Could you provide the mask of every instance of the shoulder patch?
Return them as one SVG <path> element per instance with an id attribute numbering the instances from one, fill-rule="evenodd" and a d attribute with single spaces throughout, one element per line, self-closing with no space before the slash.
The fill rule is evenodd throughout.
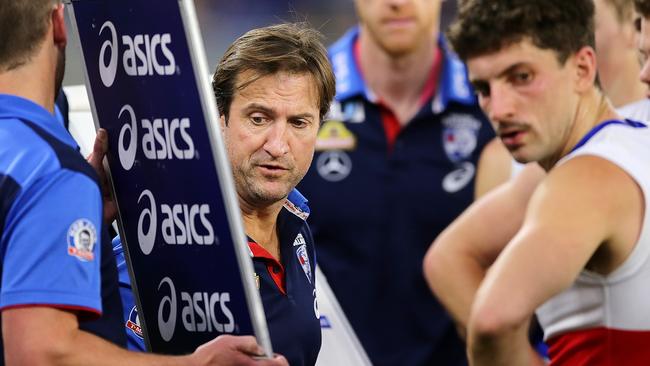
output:
<path id="1" fill-rule="evenodd" d="M 68 254 L 75 257 L 84 262 L 94 260 L 94 254 L 93 250 L 97 241 L 97 232 L 95 226 L 90 220 L 84 219 L 78 219 L 71 224 L 68 230 L 67 236 L 68 248 Z"/>

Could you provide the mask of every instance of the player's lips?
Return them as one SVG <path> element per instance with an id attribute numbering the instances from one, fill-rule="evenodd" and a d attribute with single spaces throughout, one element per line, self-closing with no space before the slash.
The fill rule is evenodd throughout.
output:
<path id="1" fill-rule="evenodd" d="M 409 27 L 415 24 L 415 19 L 410 17 L 404 17 L 402 18 L 391 18 L 385 19 L 383 20 L 383 24 L 393 28 L 402 28 Z"/>
<path id="2" fill-rule="evenodd" d="M 504 129 L 498 131 L 498 135 L 502 141 L 505 146 L 509 149 L 513 149 L 523 144 L 523 139 L 527 131 L 520 129 Z"/>

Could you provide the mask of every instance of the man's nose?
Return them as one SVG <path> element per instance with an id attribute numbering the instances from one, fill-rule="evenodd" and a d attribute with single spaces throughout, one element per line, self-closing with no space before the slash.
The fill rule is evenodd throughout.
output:
<path id="1" fill-rule="evenodd" d="M 285 121 L 277 121 L 270 127 L 264 146 L 264 150 L 268 152 L 271 156 L 276 157 L 280 157 L 284 155 L 289 151 L 288 136 L 288 123 Z"/>

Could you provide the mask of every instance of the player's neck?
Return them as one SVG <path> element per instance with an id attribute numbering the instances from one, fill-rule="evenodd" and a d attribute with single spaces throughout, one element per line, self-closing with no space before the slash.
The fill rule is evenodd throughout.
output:
<path id="1" fill-rule="evenodd" d="M 595 87 L 584 95 L 578 104 L 574 116 L 571 129 L 562 149 L 557 154 L 539 162 L 542 167 L 548 171 L 563 157 L 570 153 L 579 142 L 596 126 L 605 121 L 615 119 L 620 119 L 620 117 L 616 112 L 607 98 Z"/>
<path id="2" fill-rule="evenodd" d="M 411 53 L 400 55 L 393 55 L 389 54 L 371 39 L 370 35 L 362 30 L 359 39 L 359 63 L 368 86 L 378 97 L 386 105 L 395 113 L 400 124 L 405 125 L 418 111 L 420 107 L 420 98 L 436 59 L 437 48 L 433 37 L 431 42 L 423 45 Z"/>
<path id="3" fill-rule="evenodd" d="M 54 71 L 47 67 L 47 63 L 40 60 L 46 56 L 39 52 L 28 64 L 23 65 L 11 70 L 0 73 L 0 93 L 15 95 L 30 100 L 46 109 L 52 113 L 54 112 Z"/>

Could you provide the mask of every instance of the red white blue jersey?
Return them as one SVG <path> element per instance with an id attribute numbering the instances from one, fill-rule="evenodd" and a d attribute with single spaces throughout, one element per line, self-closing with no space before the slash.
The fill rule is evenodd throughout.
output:
<path id="1" fill-rule="evenodd" d="M 31 101 L 11 95 L 0 95 L 0 270 L 2 277 L 0 288 L 0 310 L 16 307 L 38 305 L 78 311 L 81 321 L 80 327 L 119 345 L 125 344 L 124 335 L 120 328 L 121 304 L 117 287 L 116 266 L 102 220 L 102 197 L 95 173 L 79 153 L 75 142 L 55 116 Z"/>
<path id="2" fill-rule="evenodd" d="M 578 156 L 596 156 L 614 163 L 633 178 L 640 187 L 645 198 L 645 214 L 639 238 L 632 252 L 623 264 L 607 276 L 584 269 L 570 288 L 550 299 L 537 310 L 538 319 L 544 329 L 545 339 L 548 345 L 551 365 L 597 366 L 631 365 L 650 365 L 650 283 L 650 163 L 650 130 L 642 123 L 625 120 L 604 122 L 593 129 L 559 164 Z"/>

